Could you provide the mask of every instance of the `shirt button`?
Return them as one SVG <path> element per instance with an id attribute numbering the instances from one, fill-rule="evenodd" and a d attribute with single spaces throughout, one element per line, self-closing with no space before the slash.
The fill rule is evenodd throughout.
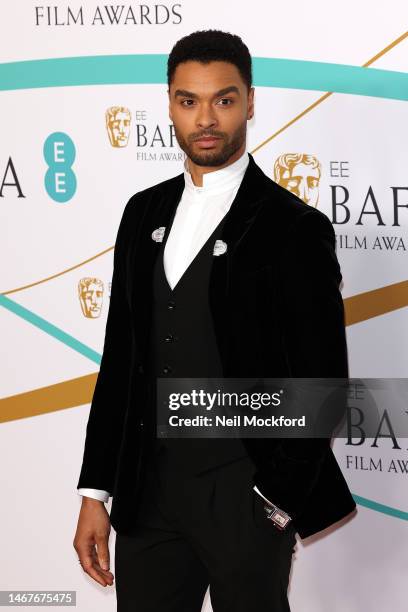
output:
<path id="1" fill-rule="evenodd" d="M 172 370 L 170 366 L 166 365 L 164 368 L 163 366 L 162 373 L 166 375 L 170 373 Z"/>
<path id="2" fill-rule="evenodd" d="M 175 307 L 175 302 L 171 300 L 169 301 L 168 302 L 168 308 L 169 310 L 173 310 Z"/>

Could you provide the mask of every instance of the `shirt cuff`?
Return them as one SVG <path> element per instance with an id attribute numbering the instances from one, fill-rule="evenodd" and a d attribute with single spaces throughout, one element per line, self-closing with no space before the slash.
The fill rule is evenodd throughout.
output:
<path id="1" fill-rule="evenodd" d="M 261 493 L 257 487 L 258 486 L 254 486 L 253 489 L 266 501 L 270 504 L 275 505 L 274 503 L 269 500 Z"/>
<path id="2" fill-rule="evenodd" d="M 105 503 L 109 501 L 110 494 L 106 491 L 97 489 L 85 488 L 80 488 L 78 489 L 77 490 L 79 495 L 80 495 L 96 499 Z"/>

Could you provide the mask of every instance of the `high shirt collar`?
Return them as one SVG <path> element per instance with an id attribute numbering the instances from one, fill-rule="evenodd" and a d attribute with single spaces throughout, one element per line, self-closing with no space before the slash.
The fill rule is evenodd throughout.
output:
<path id="1" fill-rule="evenodd" d="M 245 151 L 236 161 L 221 169 L 208 172 L 203 174 L 203 184 L 201 188 L 193 184 L 191 175 L 188 169 L 187 158 L 184 163 L 184 178 L 186 190 L 192 195 L 199 193 L 211 194 L 220 193 L 237 185 L 242 178 L 249 162 L 249 153 Z"/>

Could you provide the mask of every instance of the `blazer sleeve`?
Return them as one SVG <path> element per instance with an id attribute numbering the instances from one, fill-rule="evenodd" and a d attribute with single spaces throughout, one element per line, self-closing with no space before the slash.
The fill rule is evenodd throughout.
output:
<path id="1" fill-rule="evenodd" d="M 134 196 L 126 204 L 118 229 L 115 242 L 111 291 L 101 362 L 93 395 L 87 424 L 82 464 L 77 488 L 98 489 L 106 491 L 112 494 L 127 402 L 132 360 L 132 336 L 130 311 L 125 289 L 127 235 L 129 235 L 129 216 Z"/>
<path id="2" fill-rule="evenodd" d="M 295 222 L 289 235 L 280 264 L 280 285 L 277 289 L 280 300 L 282 331 L 290 376 L 294 378 L 339 378 L 348 379 L 348 362 L 343 302 L 339 287 L 342 277 L 335 250 L 335 234 L 329 218 L 318 210 L 306 207 L 305 211 Z M 271 457 L 254 477 L 254 481 L 264 494 L 293 518 L 300 515 L 319 476 L 320 468 L 330 447 L 330 437 L 323 438 L 284 438 L 277 444 Z M 344 385 L 334 402 L 325 402 L 324 409 L 333 411 L 329 421 L 336 425 L 344 414 L 345 396 Z"/>

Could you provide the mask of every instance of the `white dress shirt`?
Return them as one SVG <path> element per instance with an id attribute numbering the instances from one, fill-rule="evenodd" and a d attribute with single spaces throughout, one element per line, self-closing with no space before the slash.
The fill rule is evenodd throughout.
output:
<path id="1" fill-rule="evenodd" d="M 187 159 L 184 164 L 184 174 L 185 186 L 179 203 L 177 207 L 171 230 L 166 242 L 163 261 L 166 277 L 171 288 L 173 289 L 191 262 L 228 211 L 235 197 L 249 162 L 248 152 L 244 152 L 242 156 L 234 162 L 221 169 L 204 173 L 202 187 L 195 186 L 188 168 Z M 97 489 L 80 488 L 77 493 L 105 502 L 109 502 L 109 492 Z M 254 485 L 254 490 L 268 502 L 258 489 Z"/>

